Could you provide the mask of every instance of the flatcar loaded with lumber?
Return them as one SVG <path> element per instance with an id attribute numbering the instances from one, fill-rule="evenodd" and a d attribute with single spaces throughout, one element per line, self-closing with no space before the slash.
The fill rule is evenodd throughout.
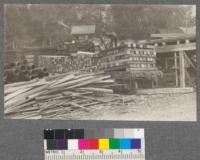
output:
<path id="1" fill-rule="evenodd" d="M 97 65 L 99 70 L 101 70 L 108 74 L 119 84 L 118 86 L 114 88 L 114 91 L 119 92 L 124 92 L 135 93 L 138 87 L 145 88 L 153 87 L 157 86 L 159 78 L 163 77 L 162 76 L 162 72 L 157 69 L 156 64 L 156 53 L 154 49 L 155 48 L 149 48 L 146 46 L 140 46 L 132 44 L 129 46 L 122 46 L 102 51 L 99 55 L 99 60 Z"/>

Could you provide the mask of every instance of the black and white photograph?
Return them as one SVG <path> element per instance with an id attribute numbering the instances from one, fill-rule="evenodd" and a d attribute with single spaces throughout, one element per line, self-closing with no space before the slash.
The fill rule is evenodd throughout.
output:
<path id="1" fill-rule="evenodd" d="M 197 79 L 196 21 L 196 5 L 154 5 L 120 4 L 4 4 L 4 116 L 8 119 L 39 119 L 74 120 L 109 120 L 132 121 L 197 121 L 197 87 L 196 83 Z"/>

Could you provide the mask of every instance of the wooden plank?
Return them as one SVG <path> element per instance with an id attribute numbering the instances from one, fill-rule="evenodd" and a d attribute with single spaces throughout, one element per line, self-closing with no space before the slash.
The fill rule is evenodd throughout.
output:
<path id="1" fill-rule="evenodd" d="M 166 38 L 164 39 L 169 38 L 175 38 L 173 39 L 181 38 L 186 39 L 184 38 L 189 39 L 187 38 L 191 39 L 195 37 L 195 34 L 191 34 L 179 33 L 174 33 L 168 34 L 170 33 L 166 34 L 151 34 L 151 37 L 154 38 Z"/>
<path id="2" fill-rule="evenodd" d="M 20 89 L 13 93 L 9 94 L 8 95 L 4 97 L 4 100 L 5 102 L 12 98 L 14 98 L 20 94 L 21 94 L 31 89 L 32 88 L 24 88 Z"/>
<path id="3" fill-rule="evenodd" d="M 83 86 L 93 83 L 100 81 L 104 80 L 102 79 L 106 79 L 110 78 L 110 75 L 106 76 L 97 77 L 93 78 L 86 81 L 84 81 L 78 84 L 70 86 L 71 87 L 67 87 L 67 89 L 70 89 Z"/>
<path id="4" fill-rule="evenodd" d="M 35 105 L 35 101 L 30 101 L 32 102 L 28 102 L 21 105 L 15 106 L 13 104 L 13 106 L 9 108 L 5 107 L 4 112 L 5 114 L 14 113 L 18 112 L 20 109 L 21 108 L 33 105 L 34 103 Z"/>
<path id="5" fill-rule="evenodd" d="M 192 82 L 190 74 L 188 70 L 186 68 L 185 70 L 185 75 L 188 82 L 189 80 L 189 84 L 192 84 Z"/>
<path id="6" fill-rule="evenodd" d="M 54 86 L 58 85 L 58 84 L 71 80 L 75 77 L 74 74 L 70 74 L 66 76 L 61 79 L 56 81 L 50 85 L 51 87 Z"/>
<path id="7" fill-rule="evenodd" d="M 19 90 L 29 88 L 33 88 L 41 86 L 47 84 L 47 82 L 43 79 L 42 79 L 39 81 L 31 84 L 27 84 L 26 86 L 26 84 L 21 86 L 8 88 L 6 88 L 5 87 L 4 94 L 7 94 L 15 92 Z"/>
<path id="8" fill-rule="evenodd" d="M 91 79 L 95 77 L 93 76 L 86 76 L 88 77 L 84 77 L 82 78 L 76 79 L 69 81 L 56 85 L 56 87 L 54 86 L 50 86 L 50 88 L 54 89 L 52 90 L 56 89 L 60 89 L 58 88 L 63 89 L 63 87 L 71 86 L 78 83 L 79 84 L 80 83 Z"/>
<path id="9" fill-rule="evenodd" d="M 180 70 L 179 68 L 180 74 L 180 78 L 179 76 L 180 80 L 180 87 L 184 88 L 185 86 L 185 62 L 184 53 L 185 52 L 181 51 L 179 53 L 179 64 Z"/>
<path id="10" fill-rule="evenodd" d="M 67 103 L 73 106 L 73 107 L 77 107 L 83 109 L 85 111 L 89 112 L 90 110 L 81 105 L 78 104 L 74 102 L 69 102 Z"/>
<path id="11" fill-rule="evenodd" d="M 177 88 L 178 86 L 178 71 L 177 58 L 177 53 L 175 51 L 174 55 L 174 59 L 175 73 L 175 84 Z"/>
<path id="12" fill-rule="evenodd" d="M 30 81 L 24 81 L 26 82 L 22 81 L 24 82 L 18 82 L 9 84 L 5 84 L 4 87 L 7 91 L 8 88 L 19 87 L 21 87 L 25 85 L 34 84 L 34 83 L 39 81 L 39 79 L 34 79 Z"/>
<path id="13" fill-rule="evenodd" d="M 100 88 L 86 87 L 88 88 L 80 88 L 77 90 L 84 91 L 88 91 L 99 92 L 112 93 L 113 93 L 113 90 L 110 89 Z"/>
<path id="14" fill-rule="evenodd" d="M 82 109 L 87 111 L 86 106 L 94 105 L 101 103 L 109 103 L 116 100 L 116 98 L 105 96 L 105 94 L 110 93 L 111 90 L 105 89 L 103 85 L 111 85 L 114 81 L 112 80 L 110 75 L 100 74 L 85 74 L 77 73 L 72 76 L 74 77 L 68 76 L 58 76 L 58 78 L 54 77 L 47 82 L 46 79 L 42 79 L 32 84 L 24 85 L 21 86 L 23 88 L 20 90 L 16 90 L 19 86 L 15 87 L 11 87 L 6 88 L 11 90 L 14 88 L 15 92 L 14 93 L 10 92 L 7 96 L 6 100 L 8 100 L 4 103 L 5 107 L 5 112 L 8 116 L 12 117 L 12 115 L 16 117 L 34 117 L 37 115 L 41 115 L 47 117 L 53 117 L 66 108 L 68 112 L 72 109 L 78 109 L 82 108 Z M 95 97 L 93 93 L 96 92 L 101 92 L 106 92 L 100 97 Z M 79 88 L 84 86 L 87 86 L 87 88 Z M 66 91 L 68 92 L 61 93 L 61 91 Z M 96 88 L 98 84 L 100 89 Z M 86 91 L 90 89 L 92 91 Z M 27 114 L 28 115 L 22 115 Z"/>
<path id="15" fill-rule="evenodd" d="M 196 50 L 196 43 L 191 43 L 187 44 L 183 44 L 171 45 L 161 46 L 155 47 L 156 53 L 165 53 L 174 52 L 183 51 L 187 51 Z"/>
<path id="16" fill-rule="evenodd" d="M 147 95 L 160 94 L 169 94 L 188 93 L 194 92 L 194 89 L 191 87 L 188 87 L 184 88 L 162 88 L 146 89 L 138 89 L 137 93 L 135 93 L 140 95 L 142 94 L 146 95 L 147 93 Z"/>
<path id="17" fill-rule="evenodd" d="M 52 95 L 48 95 L 40 96 L 35 98 L 36 101 L 43 101 L 57 97 L 59 97 L 63 94 L 54 94 Z"/>
<path id="18" fill-rule="evenodd" d="M 196 72 L 196 67 L 193 63 L 185 52 L 183 53 L 184 55 L 184 57 L 187 61 L 193 68 Z"/>
<path id="19" fill-rule="evenodd" d="M 44 89 L 46 89 L 50 86 L 48 85 L 43 85 L 45 86 L 41 86 L 37 88 L 21 94 L 15 97 L 15 98 L 8 101 L 3 104 L 7 107 L 11 107 L 15 105 L 19 105 L 24 103 L 30 100 L 32 99 L 30 98 L 36 98 L 34 97 L 41 95 L 39 94 L 45 93 L 46 90 Z"/>
<path id="20" fill-rule="evenodd" d="M 194 40 L 195 42 L 196 38 L 195 35 L 190 35 L 192 36 L 184 37 L 179 37 L 165 38 L 166 39 L 163 38 L 150 40 L 142 42 L 142 44 L 152 44 L 152 45 L 157 43 L 158 44 L 162 43 L 163 42 L 167 42 L 165 43 L 170 42 L 175 42 L 179 40 L 179 41 L 187 39 Z"/>

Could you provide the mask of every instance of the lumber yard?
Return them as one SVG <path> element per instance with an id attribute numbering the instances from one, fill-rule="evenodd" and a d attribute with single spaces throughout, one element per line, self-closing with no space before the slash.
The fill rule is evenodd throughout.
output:
<path id="1" fill-rule="evenodd" d="M 194 92 L 196 85 L 196 37 L 192 34 L 152 34 L 152 40 L 135 41 L 127 43 L 123 42 L 118 42 L 116 33 L 111 32 L 106 34 L 101 37 L 95 37 L 95 25 L 80 25 L 71 27 L 71 33 L 74 38 L 73 42 L 67 42 L 60 46 L 52 48 L 28 48 L 24 47 L 19 50 L 11 51 L 6 51 L 6 58 L 4 78 L 4 88 L 5 100 L 4 98 L 5 113 L 8 118 L 30 118 L 37 119 L 41 118 L 80 119 L 86 117 L 92 112 L 109 109 L 116 107 L 119 112 L 131 106 L 136 106 L 130 109 L 134 112 L 138 110 L 140 105 L 135 103 L 149 101 L 151 95 L 170 94 L 185 94 Z M 142 100 L 140 95 L 149 95 Z"/>

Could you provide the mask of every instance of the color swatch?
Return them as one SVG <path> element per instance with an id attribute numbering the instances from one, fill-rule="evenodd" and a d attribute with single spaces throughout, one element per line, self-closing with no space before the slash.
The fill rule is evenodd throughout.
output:
<path id="1" fill-rule="evenodd" d="M 45 160 L 131 160 L 135 159 L 140 160 L 145 160 L 145 152 L 144 133 L 144 129 L 134 129 L 126 128 L 128 129 L 118 128 L 115 129 L 111 128 L 98 128 L 94 129 L 90 128 L 88 129 L 50 129 L 44 130 L 44 142 Z"/>
<path id="2" fill-rule="evenodd" d="M 144 138 L 144 131 L 140 129 L 139 130 L 133 129 L 111 129 L 105 128 L 107 129 L 54 129 L 44 130 L 44 135 L 45 143 L 47 150 L 108 150 L 112 149 L 113 150 L 118 149 L 116 150 L 122 149 L 126 150 L 127 149 L 141 149 L 141 139 Z"/>

